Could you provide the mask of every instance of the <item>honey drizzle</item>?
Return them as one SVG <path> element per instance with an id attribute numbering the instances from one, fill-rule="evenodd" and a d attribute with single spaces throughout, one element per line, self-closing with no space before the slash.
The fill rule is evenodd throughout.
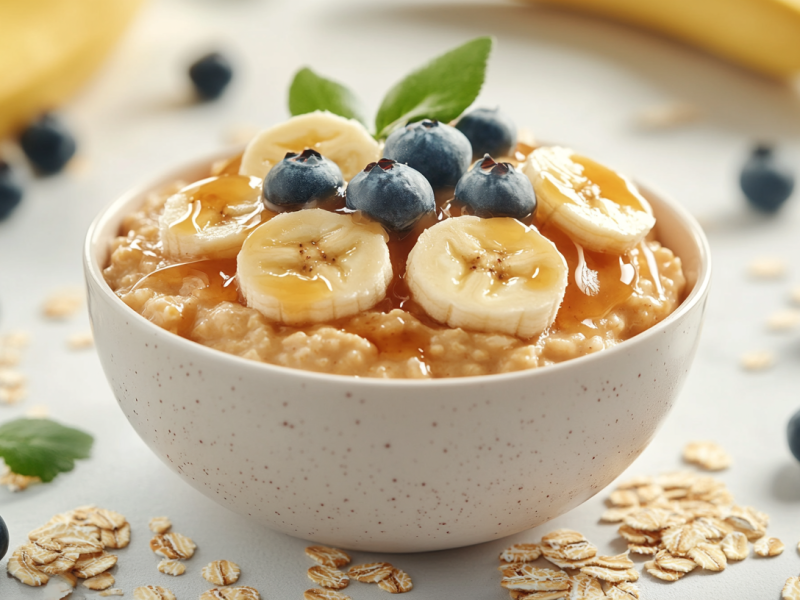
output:
<path id="1" fill-rule="evenodd" d="M 179 313 L 180 317 L 176 333 L 184 337 L 189 337 L 194 324 L 198 307 L 210 308 L 224 302 L 244 303 L 240 295 L 236 281 L 236 258 L 233 259 L 214 259 L 194 261 L 169 265 L 156 270 L 146 275 L 131 288 L 131 292 L 146 287 L 166 296 L 191 296 L 192 300 L 175 306 Z M 190 294 L 186 293 L 185 287 L 189 278 L 196 279 L 191 283 L 194 287 Z"/>
<path id="2" fill-rule="evenodd" d="M 238 204 L 252 204 L 254 198 L 261 196 L 261 183 L 259 178 L 225 174 L 203 179 L 183 189 L 180 193 L 188 196 L 188 206 L 182 218 L 171 224 L 170 228 L 185 234 L 199 233 L 227 218 L 242 226 L 247 230 L 253 229 L 275 214 L 265 209 L 263 203 L 259 201 L 252 209 L 241 214 L 230 214 L 232 197 Z"/>
<path id="3" fill-rule="evenodd" d="M 597 331 L 592 319 L 602 318 L 633 293 L 640 275 L 633 254 L 642 252 L 649 272 L 645 275 L 653 280 L 663 300 L 663 292 L 654 255 L 644 241 L 631 253 L 620 256 L 587 251 L 575 243 L 564 233 L 549 224 L 537 223 L 534 215 L 521 220 L 524 224 L 537 226 L 540 232 L 554 243 L 567 260 L 569 271 L 569 282 L 566 295 L 551 331 L 579 332 L 591 337 Z M 397 308 L 409 313 L 424 325 L 440 328 L 412 298 L 405 278 L 408 255 L 425 229 L 447 218 L 470 214 L 469 208 L 455 201 L 451 188 L 436 192 L 435 213 L 426 215 L 408 232 L 389 232 L 388 245 L 392 264 L 393 276 L 384 299 L 372 309 L 356 318 L 342 319 L 329 325 L 365 338 L 375 345 L 381 354 L 402 360 L 416 358 L 422 363 L 421 368 L 429 372 L 430 368 L 424 361 L 431 337 L 424 327 L 406 327 L 403 314 L 393 315 L 402 327 L 386 327 L 386 314 Z M 142 278 L 131 290 L 147 286 L 166 294 L 177 295 L 186 277 L 201 275 L 206 277 L 207 285 L 192 292 L 199 305 L 210 307 L 224 301 L 246 305 L 236 285 L 236 259 L 209 259 L 166 266 Z M 236 176 L 241 159 L 239 155 L 215 165 L 213 175 L 225 177 Z M 345 206 L 345 197 L 338 197 L 317 207 L 342 214 L 354 214 Z M 196 305 L 182 313 L 181 335 L 188 336 L 196 311 Z M 535 147 L 520 144 L 515 153 L 518 162 L 522 161 Z M 130 244 L 149 256 L 158 257 L 156 253 L 143 249 L 135 240 Z M 277 214 L 265 208 L 259 222 L 263 222 Z M 592 277 L 592 285 L 586 286 L 587 277 Z"/>

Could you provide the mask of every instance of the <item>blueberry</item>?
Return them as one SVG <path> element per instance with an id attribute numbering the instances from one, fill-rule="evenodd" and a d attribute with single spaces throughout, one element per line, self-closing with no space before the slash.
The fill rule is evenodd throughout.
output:
<path id="1" fill-rule="evenodd" d="M 776 156 L 772 147 L 765 145 L 758 145 L 743 166 L 740 176 L 740 185 L 742 190 L 752 206 L 761 211 L 770 213 L 776 212 L 785 201 L 791 196 L 794 186 L 795 179 L 793 171 Z"/>
<path id="2" fill-rule="evenodd" d="M 0 160 L 0 220 L 5 219 L 20 202 L 23 194 L 22 186 L 8 164 Z"/>
<path id="3" fill-rule="evenodd" d="M 298 208 L 305 205 L 322 203 L 340 194 L 344 184 L 342 173 L 337 164 L 311 149 L 307 149 L 300 153 L 288 152 L 284 159 L 272 168 L 265 178 L 263 189 L 264 198 L 271 204 L 280 207 Z"/>
<path id="4" fill-rule="evenodd" d="M 535 193 L 528 177 L 518 171 L 510 163 L 496 163 L 487 153 L 482 160 L 476 162 L 473 168 L 460 179 L 455 189 L 455 199 L 470 207 L 476 216 L 483 217 L 510 217 L 521 219 L 531 216 L 537 205 Z"/>
<path id="5" fill-rule="evenodd" d="M 797 411 L 791 418 L 788 424 L 787 431 L 788 443 L 792 453 L 799 462 L 800 460 L 800 411 Z"/>
<path id="6" fill-rule="evenodd" d="M 53 114 L 45 114 L 38 120 L 28 126 L 23 132 L 20 139 L 21 146 L 28 158 L 39 171 L 46 174 L 56 173 L 62 169 L 75 153 L 76 147 L 75 140 L 60 121 Z"/>
<path id="7" fill-rule="evenodd" d="M 486 154 L 494 156 L 511 156 L 513 151 L 517 144 L 517 130 L 513 121 L 504 113 L 497 108 L 493 109 L 479 108 L 461 117 L 455 127 L 463 133 L 471 143 L 473 158 L 478 158 Z"/>
<path id="8" fill-rule="evenodd" d="M 4 557 L 7 552 L 9 544 L 9 533 L 6 525 L 1 516 L 0 518 L 0 560 Z"/>
<path id="9" fill-rule="evenodd" d="M 406 165 L 420 172 L 429 182 L 432 188 L 453 187 L 470 166 L 472 150 L 468 139 L 457 129 L 434 120 L 425 120 L 410 124 L 392 133 L 385 142 L 384 156 Z"/>
<path id="10" fill-rule="evenodd" d="M 202 57 L 192 64 L 189 70 L 189 74 L 197 92 L 204 99 L 215 99 L 221 95 L 231 80 L 233 73 L 231 64 L 222 54 L 215 52 Z"/>
<path id="11" fill-rule="evenodd" d="M 383 158 L 378 162 L 369 164 L 349 182 L 346 193 L 346 204 L 348 208 L 362 211 L 391 230 L 403 231 L 411 228 L 423 215 L 434 210 L 435 205 L 433 189 L 428 181 L 422 174 L 410 167 L 390 159 Z"/>

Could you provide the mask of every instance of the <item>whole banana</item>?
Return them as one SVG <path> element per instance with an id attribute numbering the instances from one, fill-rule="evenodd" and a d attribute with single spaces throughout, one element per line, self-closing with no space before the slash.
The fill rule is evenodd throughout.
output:
<path id="1" fill-rule="evenodd" d="M 800 76 L 800 0 L 535 0 L 540 3 L 593 14 L 655 31 L 695 46 L 740 65 L 775 78 L 787 80 Z"/>
<path id="2" fill-rule="evenodd" d="M 142 0 L 1 0 L 0 5 L 0 122 L 0 137 L 16 132 L 44 111 L 52 109 L 64 101 L 95 71 L 131 20 Z"/>

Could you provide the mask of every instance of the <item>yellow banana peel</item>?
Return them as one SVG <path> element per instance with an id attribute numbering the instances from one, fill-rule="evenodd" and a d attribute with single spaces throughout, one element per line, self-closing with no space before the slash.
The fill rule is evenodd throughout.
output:
<path id="1" fill-rule="evenodd" d="M 98 67 L 131 20 L 142 0 L 0 0 L 0 138 L 19 130 L 42 112 L 56 107 L 68 98 Z"/>
<path id="2" fill-rule="evenodd" d="M 535 0 L 539 3 L 566 8 L 596 15 L 652 30 L 695 46 L 740 65 L 774 78 L 789 80 L 800 76 L 800 0 Z"/>

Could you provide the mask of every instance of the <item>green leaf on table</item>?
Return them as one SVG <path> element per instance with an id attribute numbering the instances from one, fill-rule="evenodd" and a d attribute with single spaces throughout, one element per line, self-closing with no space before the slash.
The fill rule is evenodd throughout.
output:
<path id="1" fill-rule="evenodd" d="M 19 419 L 2 424 L 0 428 L 0 456 L 14 473 L 29 476 L 38 476 L 45 482 L 49 482 L 60 473 L 71 471 L 74 467 L 74 460 L 89 457 L 93 441 L 92 436 L 76 429 L 66 427 L 48 419 Z"/>
<path id="2" fill-rule="evenodd" d="M 292 116 L 309 113 L 318 110 L 327 111 L 346 118 L 355 119 L 366 125 L 363 108 L 360 102 L 353 92 L 346 87 L 334 81 L 324 78 L 306 67 L 297 72 L 289 89 L 289 109 Z"/>
<path id="3" fill-rule="evenodd" d="M 434 59 L 399 82 L 386 94 L 376 116 L 377 138 L 384 138 L 396 128 L 424 118 L 435 119 L 446 123 L 458 117 L 478 96 L 485 78 L 486 65 L 493 45 L 493 37 L 479 37 Z"/>

